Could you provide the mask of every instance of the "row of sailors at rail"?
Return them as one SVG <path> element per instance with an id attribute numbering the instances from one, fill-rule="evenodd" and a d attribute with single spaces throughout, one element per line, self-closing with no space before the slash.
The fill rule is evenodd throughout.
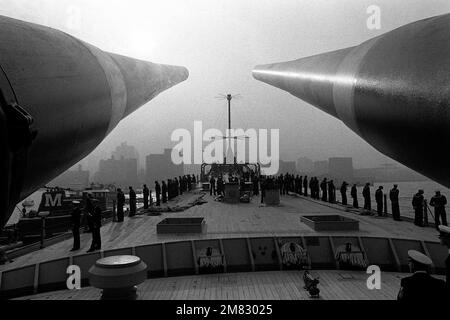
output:
<path id="1" fill-rule="evenodd" d="M 176 178 L 160 182 L 155 180 L 155 189 L 156 203 L 153 203 L 152 190 L 151 191 L 145 183 L 143 187 L 143 204 L 144 209 L 147 209 L 155 204 L 158 207 L 167 202 L 181 195 L 185 192 L 191 191 L 198 181 L 198 177 L 194 175 L 186 175 Z M 117 191 L 117 212 L 118 222 L 123 222 L 124 218 L 125 195 L 120 187 Z M 129 189 L 129 200 L 130 210 L 129 217 L 135 217 L 137 210 L 137 196 L 134 188 L 130 186 Z"/>
<path id="2" fill-rule="evenodd" d="M 325 178 L 321 181 L 316 177 L 301 176 L 290 174 L 269 177 L 263 176 L 259 179 L 256 175 L 252 174 L 248 178 L 240 180 L 234 176 L 215 179 L 213 176 L 210 180 L 211 190 L 211 195 L 223 194 L 223 183 L 240 181 L 241 185 L 246 182 L 253 182 L 253 195 L 258 196 L 261 190 L 265 189 L 265 182 L 269 181 L 278 187 L 281 196 L 294 193 L 310 197 L 314 199 L 332 203 L 337 203 L 336 196 L 337 188 L 332 180 Z M 447 199 L 438 189 L 428 203 L 424 198 L 424 190 L 419 190 L 413 197 L 412 204 L 415 214 L 414 224 L 424 228 L 424 218 L 427 214 L 428 208 L 428 204 L 434 208 L 434 219 L 436 229 L 440 225 L 448 226 L 446 211 Z M 401 221 L 400 212 L 399 197 L 400 191 L 395 183 L 389 193 L 389 199 L 391 203 L 391 210 L 392 216 L 395 221 Z M 386 215 L 384 209 L 387 204 L 384 195 L 383 186 L 379 186 L 375 193 L 376 211 L 379 217 Z M 362 191 L 362 196 L 364 200 L 363 209 L 370 214 L 373 214 L 372 209 L 372 199 L 371 184 L 367 182 Z M 349 184 L 344 181 L 339 188 L 342 205 L 348 205 L 348 195 Z M 353 201 L 352 206 L 359 210 L 358 192 L 357 185 L 353 184 L 350 191 L 350 195 Z"/>
<path id="3" fill-rule="evenodd" d="M 84 208 L 79 201 L 73 201 L 74 210 L 72 212 L 71 226 L 73 234 L 74 243 L 71 251 L 76 251 L 80 250 L 80 232 L 82 216 L 82 209 L 84 209 L 90 232 L 92 233 L 92 243 L 88 252 L 101 250 L 101 236 L 100 229 L 102 225 L 102 213 L 97 200 L 92 198 L 89 193 L 85 199 L 86 203 Z M 156 206 L 160 206 L 162 197 L 162 204 L 178 196 L 183 194 L 183 192 L 191 191 L 198 180 L 194 175 L 185 175 L 178 178 L 170 179 L 166 182 L 162 180 L 162 187 L 157 180 L 155 183 Z M 120 223 L 124 222 L 124 208 L 126 200 L 124 192 L 119 188 L 117 191 L 117 222 Z M 129 203 L 130 209 L 128 217 L 133 218 L 137 212 L 137 195 L 133 187 L 129 186 Z M 143 189 L 144 210 L 153 205 L 153 199 L 151 195 L 151 190 L 144 184 Z"/>

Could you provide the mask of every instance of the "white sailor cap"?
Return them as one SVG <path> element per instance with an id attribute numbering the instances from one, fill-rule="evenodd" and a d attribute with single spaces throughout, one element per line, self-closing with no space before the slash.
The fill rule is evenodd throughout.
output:
<path id="1" fill-rule="evenodd" d="M 450 237 L 450 227 L 442 225 L 439 225 L 439 229 L 440 233 L 441 236 Z"/>
<path id="2" fill-rule="evenodd" d="M 80 201 L 72 201 L 72 204 L 75 205 L 79 205 L 80 203 Z"/>
<path id="3" fill-rule="evenodd" d="M 432 260 L 426 255 L 418 251 L 414 250 L 409 250 L 408 253 L 409 258 L 414 261 L 420 264 L 428 266 L 433 264 Z"/>

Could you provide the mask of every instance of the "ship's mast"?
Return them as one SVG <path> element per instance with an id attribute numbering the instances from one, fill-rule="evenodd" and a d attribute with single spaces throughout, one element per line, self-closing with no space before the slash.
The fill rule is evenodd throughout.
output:
<path id="1" fill-rule="evenodd" d="M 222 137 L 228 141 L 228 146 L 226 154 L 224 156 L 224 160 L 225 165 L 227 162 L 226 160 L 228 155 L 228 151 L 232 151 L 231 144 L 231 140 L 233 139 L 237 140 L 237 137 L 231 137 L 231 130 L 232 126 L 231 119 L 231 101 L 234 99 L 238 99 L 240 98 L 240 94 L 236 95 L 229 94 L 225 95 L 221 94 L 217 97 L 217 99 L 224 100 L 226 99 L 228 103 L 228 134 L 224 137 Z M 236 157 L 233 153 L 234 163 L 236 163 Z"/>

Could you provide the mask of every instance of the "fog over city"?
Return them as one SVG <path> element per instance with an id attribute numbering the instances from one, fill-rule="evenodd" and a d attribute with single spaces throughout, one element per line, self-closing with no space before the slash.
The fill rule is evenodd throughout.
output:
<path id="1" fill-rule="evenodd" d="M 411 22 L 447 12 L 450 8 L 449 0 L 350 0 L 346 1 L 302 0 L 235 0 L 112 0 L 108 1 L 92 0 L 0 0 L 0 14 L 57 28 L 107 51 L 154 62 L 184 66 L 190 70 L 189 79 L 164 93 L 124 120 L 82 164 L 91 171 L 97 171 L 99 160 L 109 158 L 115 147 L 125 141 L 138 149 L 142 167 L 146 154 L 162 153 L 164 149 L 173 146 L 170 138 L 173 131 L 180 128 L 193 129 L 194 121 L 203 120 L 203 126 L 225 130 L 227 123 L 226 101 L 215 99 L 218 94 L 240 94 L 243 98 L 233 101 L 233 128 L 280 129 L 280 159 L 293 161 L 301 157 L 308 157 L 314 160 L 324 160 L 330 157 L 352 157 L 356 168 L 375 167 L 387 162 L 394 162 L 369 145 L 338 120 L 283 91 L 257 81 L 251 75 L 255 65 L 291 60 L 352 46 Z M 381 28 L 376 30 L 367 29 L 367 9 L 371 4 L 381 8 Z"/>

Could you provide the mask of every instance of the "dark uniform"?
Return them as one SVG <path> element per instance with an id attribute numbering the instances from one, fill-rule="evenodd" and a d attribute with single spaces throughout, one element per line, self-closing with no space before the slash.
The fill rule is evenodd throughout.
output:
<path id="1" fill-rule="evenodd" d="M 167 196 L 168 188 L 164 180 L 162 183 L 162 201 L 163 203 L 167 203 Z"/>
<path id="2" fill-rule="evenodd" d="M 401 221 L 400 215 L 399 202 L 399 191 L 395 185 L 394 187 L 390 192 L 390 198 L 392 211 L 393 219 L 396 221 Z"/>
<path id="3" fill-rule="evenodd" d="M 303 194 L 304 196 L 308 196 L 308 178 L 306 175 L 303 179 Z"/>
<path id="4" fill-rule="evenodd" d="M 379 187 L 375 194 L 375 198 L 377 205 L 377 212 L 380 217 L 383 215 L 383 188 L 381 187 Z"/>
<path id="5" fill-rule="evenodd" d="M 79 202 L 74 202 L 75 207 L 72 213 L 71 221 L 72 225 L 72 230 L 74 242 L 73 247 L 71 251 L 75 251 L 80 249 L 80 229 L 79 231 L 81 224 L 81 210 L 79 207 Z"/>
<path id="6" fill-rule="evenodd" d="M 255 176 L 253 179 L 252 184 L 253 182 L 253 192 L 254 196 L 258 196 L 259 194 L 259 181 L 258 177 Z M 220 189 L 219 194 L 221 194 L 222 188 L 223 181 L 219 177 L 218 184 L 218 190 L 220 184 Z"/>
<path id="7" fill-rule="evenodd" d="M 167 180 L 167 185 L 166 183 L 167 189 L 167 195 L 169 202 L 173 197 L 172 193 L 173 189 L 172 182 L 169 178 L 169 180 Z"/>
<path id="8" fill-rule="evenodd" d="M 134 217 L 136 214 L 136 200 L 137 202 L 136 194 L 132 187 L 130 187 L 129 190 L 129 198 L 130 210 L 129 217 Z"/>
<path id="9" fill-rule="evenodd" d="M 119 189 L 117 193 L 117 221 L 119 222 L 123 222 L 124 220 L 124 210 L 125 200 L 125 196 L 121 189 Z"/>
<path id="10" fill-rule="evenodd" d="M 213 176 L 212 178 L 211 176 L 210 183 L 210 194 L 212 197 L 213 193 L 215 197 L 216 195 L 216 181 Z"/>
<path id="11" fill-rule="evenodd" d="M 435 210 L 435 224 L 436 228 L 438 228 L 440 224 L 441 225 L 447 226 L 447 220 L 445 207 L 447 203 L 447 200 L 445 196 L 440 194 L 441 193 L 438 193 L 430 199 L 430 206 L 433 206 Z"/>
<path id="12" fill-rule="evenodd" d="M 407 301 L 417 301 L 430 300 L 430 301 L 443 300 L 446 295 L 445 281 L 432 277 L 428 273 L 424 272 L 415 272 L 412 276 L 402 279 L 401 282 L 402 291 L 399 295 L 398 300 Z"/>
<path id="13" fill-rule="evenodd" d="M 101 220 L 102 220 L 101 216 L 102 212 L 99 206 L 95 207 L 93 215 L 90 216 L 90 218 L 92 226 L 92 241 L 91 246 L 88 252 L 96 251 L 101 249 L 101 236 L 100 232 L 101 226 Z"/>
<path id="14" fill-rule="evenodd" d="M 341 186 L 340 190 L 342 202 L 343 205 L 347 205 L 347 185 L 349 185 L 345 182 L 343 182 L 343 184 Z"/>
<path id="15" fill-rule="evenodd" d="M 158 206 L 158 208 L 161 204 L 161 187 L 160 185 L 156 180 L 155 185 L 156 201 L 156 206 Z"/>
<path id="16" fill-rule="evenodd" d="M 353 200 L 353 207 L 355 208 L 359 208 L 359 206 L 357 194 L 357 186 L 355 185 L 353 185 L 351 191 L 351 196 Z"/>
<path id="17" fill-rule="evenodd" d="M 333 180 L 330 180 L 328 184 L 328 201 L 331 203 L 335 203 L 335 197 L 336 189 L 334 185 Z"/>
<path id="18" fill-rule="evenodd" d="M 412 201 L 412 205 L 415 211 L 415 217 L 414 224 L 418 226 L 423 227 L 423 216 L 424 198 L 423 193 L 424 192 L 420 191 L 415 195 L 414 196 Z"/>
<path id="19" fill-rule="evenodd" d="M 364 186 L 362 194 L 364 199 L 364 209 L 370 211 L 371 211 L 371 199 L 370 186 L 371 185 L 367 184 L 366 183 L 365 188 Z"/>
<path id="20" fill-rule="evenodd" d="M 187 177 L 187 181 L 188 191 L 191 191 L 192 189 L 192 178 L 189 174 Z"/>
<path id="21" fill-rule="evenodd" d="M 180 195 L 182 195 L 184 191 L 184 177 L 179 176 L 179 189 Z"/>
<path id="22" fill-rule="evenodd" d="M 180 194 L 180 181 L 176 178 L 175 177 L 174 187 L 175 191 L 175 195 L 178 197 Z"/>
<path id="23" fill-rule="evenodd" d="M 148 209 L 149 207 L 149 203 L 150 191 L 147 186 L 148 185 L 144 185 L 143 192 L 144 205 L 144 209 Z"/>
<path id="24" fill-rule="evenodd" d="M 224 196 L 225 194 L 225 182 L 224 182 L 222 177 L 219 177 L 219 179 L 217 179 L 217 193 Z M 258 194 L 260 194 L 259 193 L 257 189 L 259 189 L 258 180 L 256 180 L 256 188 L 254 185 L 253 187 Z"/>
<path id="25" fill-rule="evenodd" d="M 321 200 L 326 202 L 328 198 L 327 195 L 327 181 L 328 180 L 324 179 L 321 184 L 320 187 L 322 191 L 322 198 Z"/>
<path id="26" fill-rule="evenodd" d="M 263 204 L 264 203 L 266 187 L 267 183 L 267 178 L 263 180 L 261 180 L 261 204 Z"/>
<path id="27" fill-rule="evenodd" d="M 92 232 L 92 220 L 91 218 L 94 214 L 94 209 L 93 200 L 90 194 L 88 194 L 85 200 L 85 222 L 87 219 L 88 228 L 89 232 Z"/>

